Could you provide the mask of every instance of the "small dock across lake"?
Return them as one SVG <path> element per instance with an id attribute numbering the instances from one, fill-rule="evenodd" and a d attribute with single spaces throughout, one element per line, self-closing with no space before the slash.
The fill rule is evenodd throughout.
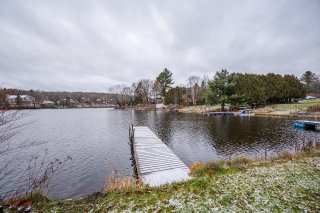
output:
<path id="1" fill-rule="evenodd" d="M 148 184 L 151 186 L 159 186 L 165 184 L 174 182 L 178 182 L 190 179 L 189 172 L 189 168 L 167 147 L 148 127 L 144 126 L 139 126 L 133 127 L 133 126 L 129 128 L 129 136 L 131 141 L 132 149 L 134 157 L 137 170 L 138 176 L 144 184 Z"/>
<path id="2" fill-rule="evenodd" d="M 208 116 L 232 116 L 237 115 L 240 113 L 236 112 L 204 112 L 203 115 Z"/>
<path id="3" fill-rule="evenodd" d="M 302 120 L 298 120 L 294 122 L 294 126 L 300 128 L 310 129 L 320 131 L 320 121 L 316 121 Z"/>

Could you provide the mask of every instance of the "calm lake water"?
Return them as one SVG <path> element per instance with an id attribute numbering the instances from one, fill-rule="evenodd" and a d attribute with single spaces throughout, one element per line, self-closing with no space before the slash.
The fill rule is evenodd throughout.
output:
<path id="1" fill-rule="evenodd" d="M 28 174 L 26 171 L 31 155 L 38 156 L 39 162 L 46 152 L 45 162 L 48 163 L 57 159 L 61 160 L 69 156 L 73 157 L 63 165 L 53 180 L 49 192 L 49 197 L 77 198 L 101 190 L 104 186 L 106 179 L 114 169 L 119 173 L 132 176 L 134 172 L 132 165 L 128 134 L 128 128 L 130 124 L 147 126 L 155 132 L 183 162 L 189 165 L 197 161 L 206 161 L 218 159 L 225 159 L 240 155 L 263 156 L 266 148 L 269 156 L 284 150 L 293 150 L 293 141 L 320 140 L 320 132 L 298 130 L 293 127 L 293 120 L 281 118 L 253 117 L 204 117 L 200 115 L 183 114 L 174 112 L 122 110 L 104 109 L 66 109 L 56 110 L 47 109 L 43 110 L 33 110 L 24 121 L 33 121 L 21 129 L 19 133 L 11 139 L 11 143 L 38 142 L 44 142 L 44 144 L 27 148 L 20 152 L 13 166 L 14 171 L 8 174 L 0 183 L 0 195 L 10 191 L 15 191 L 22 182 L 27 183 Z"/>

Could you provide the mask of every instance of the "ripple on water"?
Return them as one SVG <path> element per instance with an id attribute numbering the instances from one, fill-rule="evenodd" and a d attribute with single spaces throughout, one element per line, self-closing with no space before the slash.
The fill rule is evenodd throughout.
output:
<path id="1" fill-rule="evenodd" d="M 79 109 L 49 110 L 34 110 L 28 119 L 34 121 L 13 138 L 10 142 L 15 143 L 23 141 L 47 141 L 44 145 L 23 150 L 23 158 L 13 163 L 14 170 L 0 184 L 5 184 L 7 190 L 16 190 L 19 180 L 27 177 L 26 165 L 30 155 L 39 155 L 40 159 L 47 149 L 46 163 L 57 158 L 61 160 L 71 155 L 72 160 L 67 162 L 56 176 L 51 186 L 49 193 L 50 197 L 80 197 L 90 193 L 100 191 L 103 187 L 106 179 L 112 170 L 116 170 L 121 173 L 133 176 L 133 172 L 128 135 L 128 128 L 130 124 L 147 126 L 171 148 L 183 162 L 189 165 L 197 161 L 206 161 L 218 159 L 223 159 L 239 155 L 262 156 L 266 150 L 271 155 L 277 152 L 292 149 L 295 141 L 301 142 L 309 140 L 320 140 L 318 132 L 295 130 L 292 125 L 293 120 L 280 118 L 250 117 L 246 118 L 238 117 L 204 117 L 200 115 L 182 114 L 174 112 L 118 110 L 102 109 Z M 2 194 L 5 188 L 0 188 Z"/>

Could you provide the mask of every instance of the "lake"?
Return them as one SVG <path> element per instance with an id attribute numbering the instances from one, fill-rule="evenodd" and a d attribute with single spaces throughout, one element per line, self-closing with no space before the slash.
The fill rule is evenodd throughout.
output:
<path id="1" fill-rule="evenodd" d="M 133 176 L 134 172 L 132 164 L 128 133 L 128 128 L 130 124 L 147 126 L 162 139 L 185 164 L 189 165 L 197 161 L 206 161 L 218 159 L 226 159 L 240 155 L 257 156 L 263 156 L 266 149 L 269 156 L 284 150 L 292 150 L 295 141 L 320 140 L 320 132 L 300 130 L 293 127 L 293 120 L 287 118 L 253 117 L 203 117 L 202 115 L 184 114 L 173 112 L 102 109 L 53 109 L 31 110 L 29 116 L 22 122 L 31 122 L 19 131 L 14 137 L 10 139 L 10 143 L 39 142 L 43 144 L 23 149 L 16 158 L 11 167 L 13 171 L 0 180 L 0 195 L 4 197 L 8 193 L 17 190 L 17 186 L 22 183 L 27 184 L 28 168 L 31 156 L 37 157 L 39 166 L 42 158 L 48 164 L 56 159 L 62 160 L 69 156 L 73 158 L 62 165 L 52 182 L 49 191 L 49 197 L 78 198 L 99 191 L 103 188 L 107 177 L 115 170 L 120 174 Z M 0 165 L 5 161 L 0 159 Z"/>

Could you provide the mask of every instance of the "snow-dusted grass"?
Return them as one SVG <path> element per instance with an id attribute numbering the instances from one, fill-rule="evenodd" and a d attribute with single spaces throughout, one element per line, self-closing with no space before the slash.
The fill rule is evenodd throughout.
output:
<path id="1" fill-rule="evenodd" d="M 207 110 L 210 111 L 214 111 L 220 109 L 221 106 L 219 105 L 210 106 L 202 105 L 199 105 L 195 106 L 187 106 L 177 110 L 180 112 L 185 113 L 196 113 L 201 114 Z M 226 106 L 226 109 L 228 109 L 228 106 Z"/>
<path id="2" fill-rule="evenodd" d="M 279 157 L 266 161 L 261 160 L 255 161 L 244 159 L 237 159 L 232 162 L 236 165 L 229 163 L 233 161 L 223 161 L 201 165 L 195 168 L 205 167 L 204 172 L 198 173 L 196 177 L 186 182 L 173 184 L 157 188 L 146 187 L 148 186 L 133 189 L 114 191 L 108 191 L 104 194 L 93 196 L 80 200 L 69 201 L 65 200 L 53 200 L 38 207 L 49 212 L 156 212 L 160 211 L 167 212 L 207 212 L 211 211 L 216 212 L 318 212 L 320 208 L 320 152 L 319 147 L 317 149 L 295 155 L 290 155 L 286 154 Z"/>
<path id="3" fill-rule="evenodd" d="M 202 176 L 186 183 L 154 190 L 141 194 L 134 192 L 128 197 L 120 197 L 112 202 L 107 203 L 113 211 L 139 211 L 143 212 L 160 210 L 177 211 L 201 211 L 205 212 L 209 211 L 228 212 L 251 211 L 255 212 L 262 211 L 271 212 L 280 211 L 295 212 L 308 211 L 312 212 L 320 209 L 320 157 L 314 157 L 268 167 L 259 167 L 250 169 L 245 172 L 240 172 L 209 177 L 210 176 Z"/>

